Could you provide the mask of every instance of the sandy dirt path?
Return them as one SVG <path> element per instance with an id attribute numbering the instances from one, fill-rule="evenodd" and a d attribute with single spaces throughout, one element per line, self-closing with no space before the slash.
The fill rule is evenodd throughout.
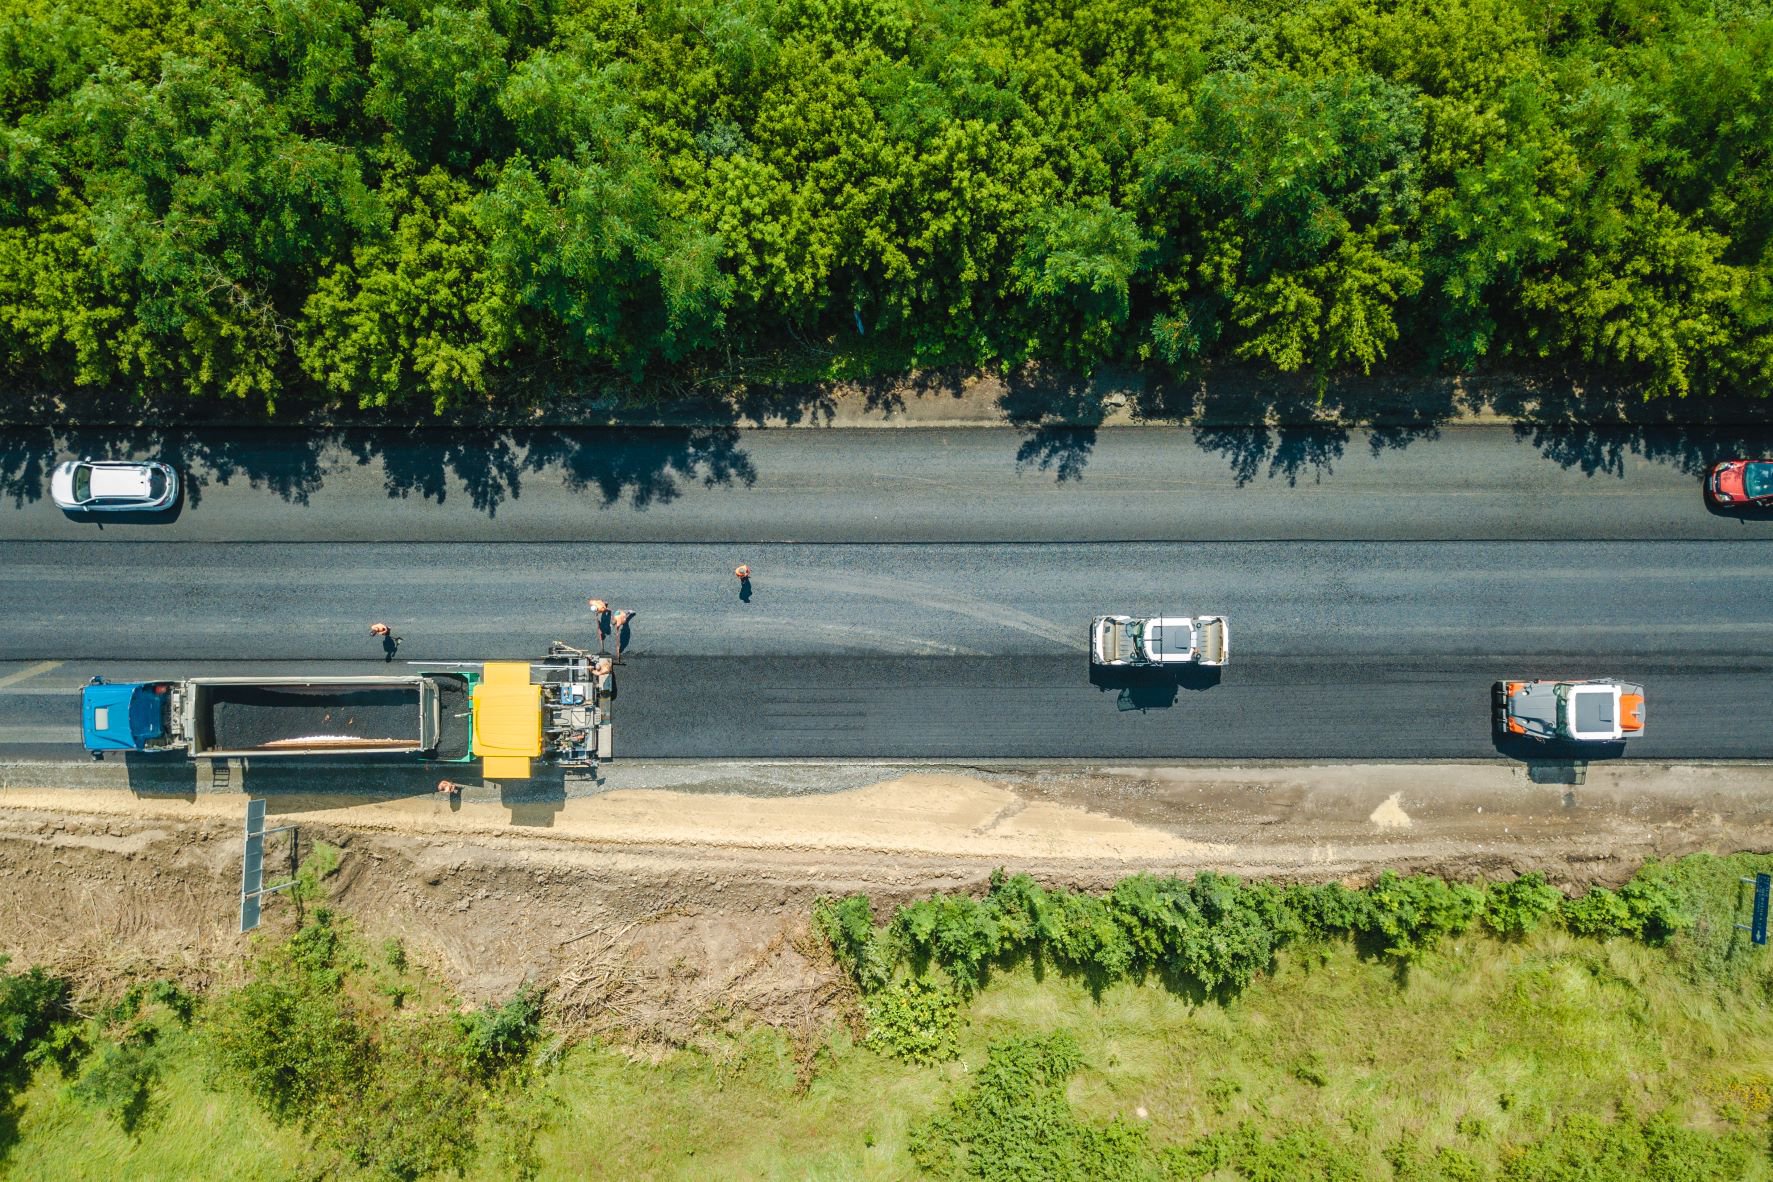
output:
<path id="1" fill-rule="evenodd" d="M 462 803 L 427 797 L 363 801 L 336 794 L 273 798 L 274 824 L 298 825 L 304 849 L 324 840 L 345 851 L 326 893 L 374 945 L 395 937 L 472 1000 L 504 996 L 526 980 L 545 985 L 563 1019 L 665 1045 L 693 1041 L 710 1013 L 749 1015 L 795 1028 L 829 1021 L 839 986 L 805 920 L 815 897 L 864 890 L 886 905 L 938 889 L 978 889 L 997 866 L 1066 885 L 1099 888 L 1136 871 L 1186 875 L 1205 868 L 1261 878 L 1363 881 L 1387 866 L 1493 879 L 1536 868 L 1564 887 L 1623 880 L 1646 858 L 1702 850 L 1773 849 L 1773 768 L 1738 764 L 1705 766 L 1595 765 L 1582 784 L 1535 784 L 1523 768 L 1493 764 L 926 769 L 867 784 L 867 768 L 830 769 L 829 779 L 861 787 L 782 796 L 780 769 L 656 765 L 646 778 L 663 786 L 569 798 L 544 814 L 547 825 L 487 789 L 471 789 Z M 18 964 L 51 963 L 98 987 L 126 975 L 169 974 L 200 983 L 236 974 L 250 943 L 236 933 L 243 796 L 223 793 L 147 799 L 124 791 L 26 786 L 0 772 L 0 949 Z M 266 931 L 286 929 L 293 908 L 283 900 L 268 905 Z M 802 767 L 791 774 L 803 790 L 821 774 Z"/>

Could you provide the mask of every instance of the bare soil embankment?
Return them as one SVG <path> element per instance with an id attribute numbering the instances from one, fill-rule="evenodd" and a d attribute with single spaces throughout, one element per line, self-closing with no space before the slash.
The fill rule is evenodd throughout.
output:
<path id="1" fill-rule="evenodd" d="M 1073 887 L 1100 888 L 1136 871 L 1186 875 L 1205 868 L 1260 878 L 1363 881 L 1385 867 L 1496 879 L 1535 869 L 1567 888 L 1623 881 L 1646 857 L 1773 848 L 1773 767 L 1596 766 L 1581 785 L 1537 784 L 1519 767 L 1487 765 L 1103 768 L 921 773 L 827 795 L 768 796 L 629 789 L 567 800 L 545 828 L 517 822 L 528 815 L 473 795 L 458 807 L 429 797 L 362 803 L 341 795 L 274 799 L 275 823 L 300 825 L 303 847 L 324 840 L 346 851 L 326 892 L 373 943 L 394 937 L 471 1000 L 504 996 L 528 979 L 547 988 L 559 1018 L 582 1029 L 613 1030 L 638 1043 L 682 1044 L 733 1015 L 811 1031 L 835 1017 L 842 985 L 806 924 L 815 897 L 863 890 L 885 904 L 938 890 L 978 888 L 1000 866 Z M 143 975 L 173 976 L 200 984 L 236 973 L 249 943 L 236 934 L 242 798 L 228 793 L 165 800 L 109 791 L 0 788 L 0 949 L 20 964 L 47 963 L 98 988 Z M 291 923 L 292 906 L 279 900 L 266 912 L 271 932 Z"/>

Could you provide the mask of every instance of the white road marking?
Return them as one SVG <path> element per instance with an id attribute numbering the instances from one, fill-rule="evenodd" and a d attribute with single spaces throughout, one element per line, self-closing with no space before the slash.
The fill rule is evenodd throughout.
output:
<path id="1" fill-rule="evenodd" d="M 901 580 L 878 576 L 828 576 L 796 572 L 771 575 L 771 584 L 888 599 L 915 605 L 933 611 L 942 611 L 1030 634 L 1068 648 L 1084 651 L 1088 648 L 1085 627 L 1067 628 L 1036 616 L 991 601 Z"/>
<path id="2" fill-rule="evenodd" d="M 48 672 L 61 666 L 64 662 L 58 661 L 43 661 L 19 671 L 0 678 L 0 688 L 4 688 Z"/>
<path id="3" fill-rule="evenodd" d="M 83 740 L 80 726 L 41 725 L 37 726 L 24 725 L 20 726 L 0 726 L 0 745 L 39 744 L 79 744 Z"/>

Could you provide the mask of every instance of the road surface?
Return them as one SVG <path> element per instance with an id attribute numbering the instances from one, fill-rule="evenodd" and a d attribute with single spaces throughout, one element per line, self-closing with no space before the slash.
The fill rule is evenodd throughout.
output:
<path id="1" fill-rule="evenodd" d="M 538 656 L 549 640 L 589 638 L 588 594 L 637 610 L 634 645 L 619 680 L 617 754 L 637 758 L 1466 758 L 1496 755 L 1487 714 L 1489 683 L 1507 676 L 1620 675 L 1648 685 L 1649 726 L 1630 754 L 1662 759 L 1773 758 L 1773 522 L 1707 513 L 1695 474 L 1731 441 L 1579 448 L 1577 463 L 1505 428 L 1456 428 L 1398 449 L 1356 434 L 1309 466 L 1275 465 L 1276 435 L 1257 470 L 1190 431 L 1100 431 L 1073 479 L 1017 456 L 1029 437 L 1013 430 L 740 432 L 696 453 L 674 432 L 590 464 L 595 443 L 531 458 L 528 443 L 471 462 L 467 445 L 413 439 L 359 454 L 338 439 L 290 459 L 301 487 L 274 477 L 274 456 L 210 439 L 186 505 L 169 521 L 96 523 L 54 511 L 14 461 L 0 525 L 0 758 L 79 758 L 75 693 L 88 676 L 369 672 L 386 668 L 366 626 L 383 619 L 404 636 L 401 664 Z M 1087 618 L 1105 612 L 1225 612 L 1231 619 L 1233 661 L 1220 678 L 1172 687 L 1093 680 L 1084 652 Z M 757 571 L 748 603 L 730 572 L 741 560 Z M 405 478 L 425 461 L 435 482 L 417 490 Z M 229 476 L 206 464 L 225 452 Z"/>

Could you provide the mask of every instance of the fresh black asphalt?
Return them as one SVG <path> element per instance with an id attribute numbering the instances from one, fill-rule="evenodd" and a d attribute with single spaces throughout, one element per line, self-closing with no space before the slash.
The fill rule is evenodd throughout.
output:
<path id="1" fill-rule="evenodd" d="M 1187 431 L 1100 431 L 1068 478 L 1018 455 L 1025 433 L 987 430 L 737 433 L 721 456 L 726 470 L 652 465 L 658 453 L 600 460 L 638 483 L 585 481 L 573 458 L 539 462 L 499 499 L 461 482 L 441 455 L 430 492 L 389 484 L 383 454 L 316 478 L 303 492 L 214 477 L 174 521 L 107 526 L 71 521 L 27 495 L 0 504 L 0 758 L 78 755 L 73 693 L 87 676 L 385 672 L 367 623 L 385 620 L 406 638 L 398 661 L 428 664 L 537 656 L 551 639 L 591 640 L 587 595 L 639 611 L 617 705 L 617 756 L 663 758 L 1466 758 L 1501 755 L 1489 734 L 1488 686 L 1500 677 L 1621 675 L 1647 684 L 1650 727 L 1629 755 L 1665 759 L 1773 758 L 1773 521 L 1709 513 L 1698 484 L 1706 463 L 1747 445 L 1737 437 L 1634 437 L 1558 451 L 1508 428 L 1460 428 L 1398 448 L 1355 433 L 1302 467 L 1275 442 L 1230 458 Z M 1232 663 L 1221 676 L 1168 684 L 1091 675 L 1084 648 L 1088 617 L 1097 612 L 1226 612 L 1232 621 Z M 752 599 L 741 603 L 733 566 L 754 567 Z"/>

